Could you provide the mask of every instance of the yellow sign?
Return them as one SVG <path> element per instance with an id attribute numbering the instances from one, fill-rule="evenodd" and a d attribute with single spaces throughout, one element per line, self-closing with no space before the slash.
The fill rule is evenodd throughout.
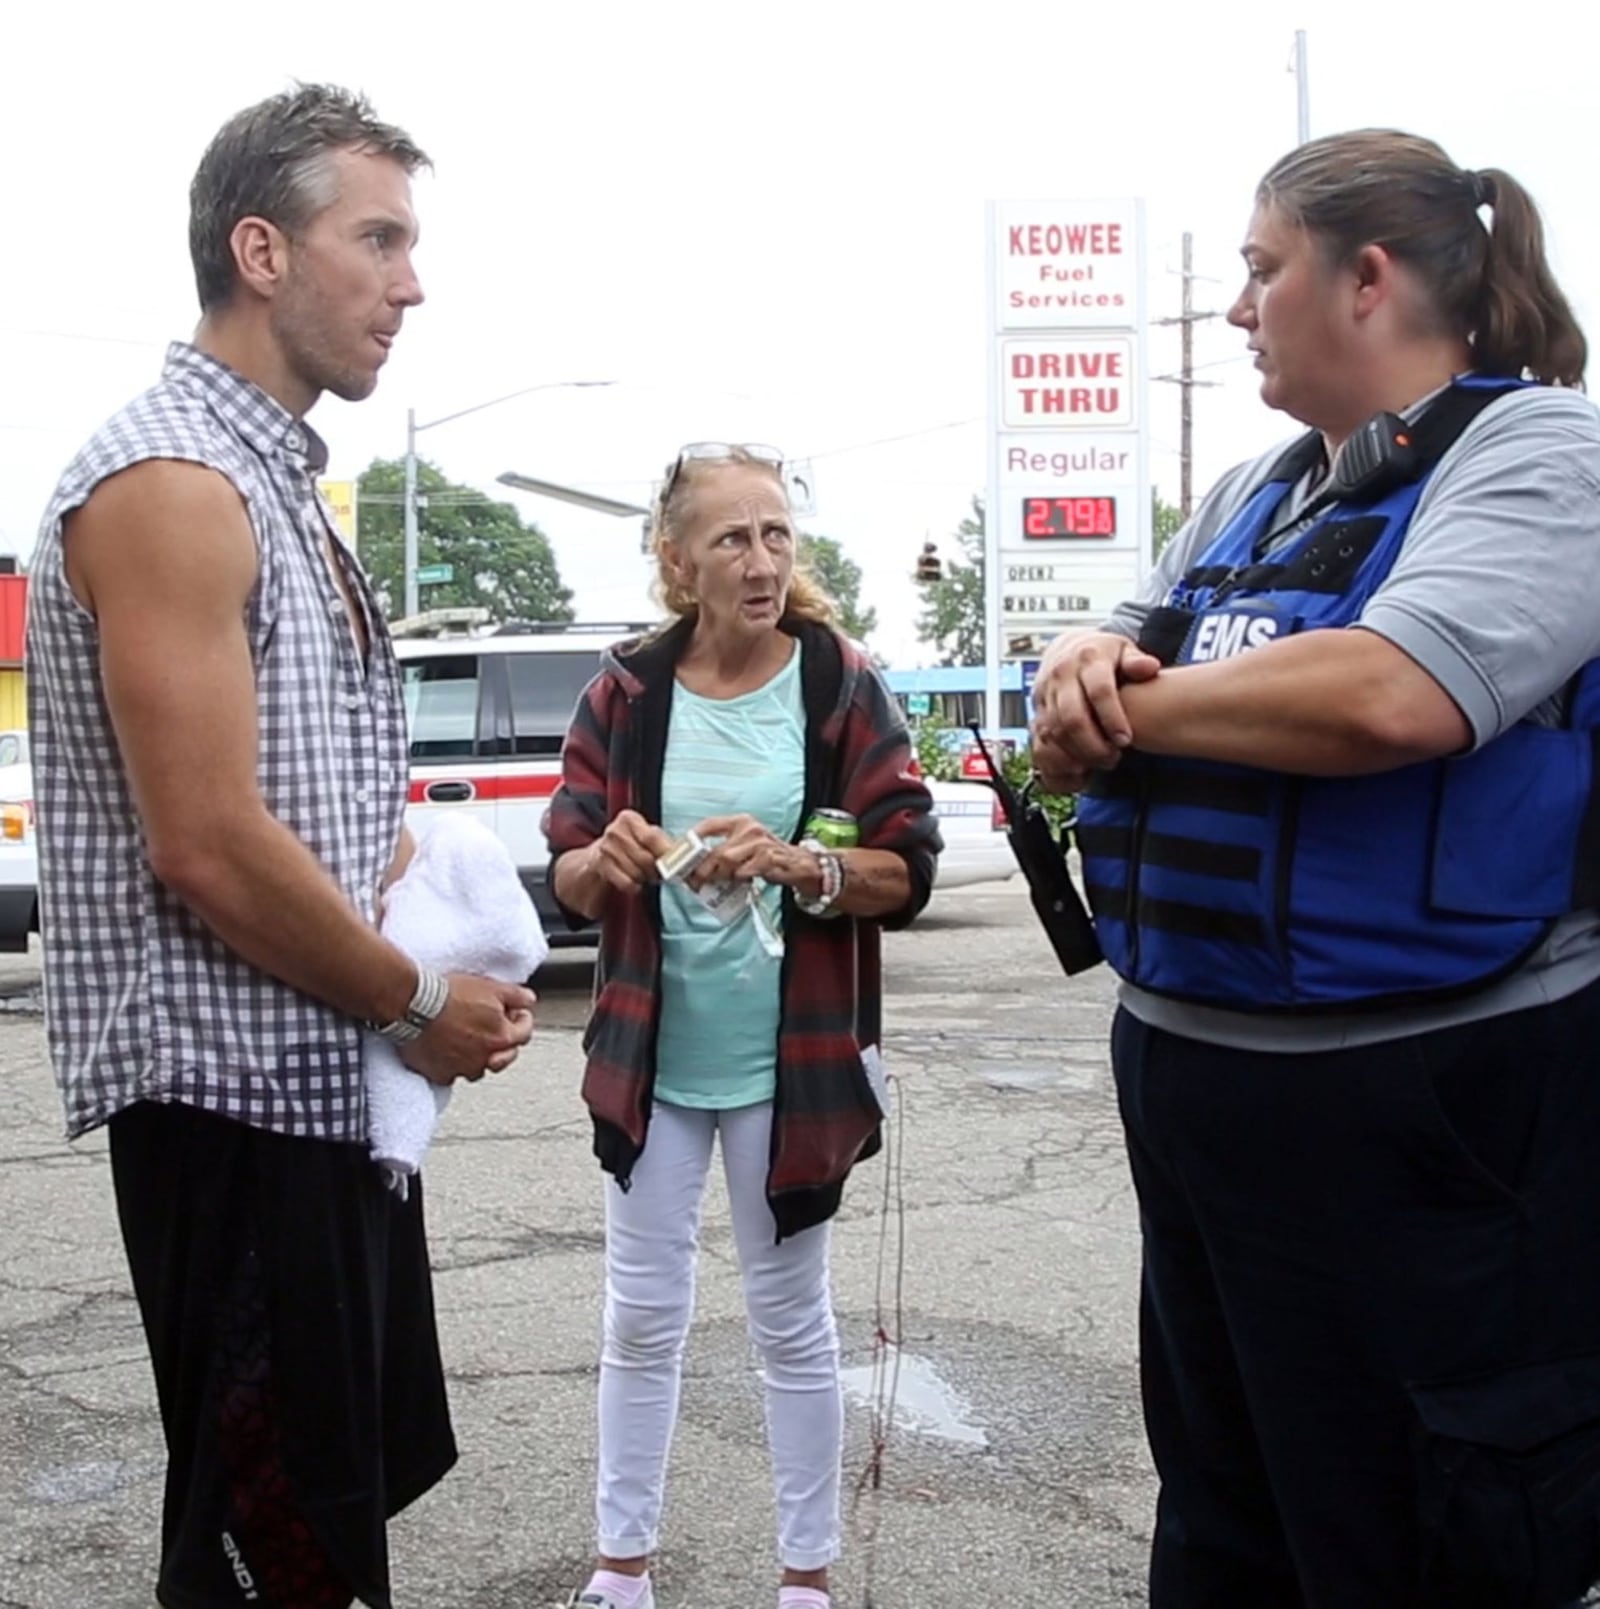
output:
<path id="1" fill-rule="evenodd" d="M 329 506 L 340 534 L 353 551 L 357 545 L 357 515 L 358 487 L 356 482 L 320 480 L 319 489 Z"/>

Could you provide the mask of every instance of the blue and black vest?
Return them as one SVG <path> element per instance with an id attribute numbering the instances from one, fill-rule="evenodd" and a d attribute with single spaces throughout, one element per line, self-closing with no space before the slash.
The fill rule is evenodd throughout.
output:
<path id="1" fill-rule="evenodd" d="M 1507 975 L 1532 954 L 1561 915 L 1600 904 L 1600 815 L 1595 798 L 1597 734 L 1600 730 L 1600 662 L 1590 662 L 1566 690 L 1564 723 L 1559 729 L 1523 721 L 1471 754 L 1360 777 L 1325 779 L 1129 752 L 1080 799 L 1076 837 L 1097 935 L 1110 965 L 1127 981 L 1160 995 L 1234 1010 L 1290 1013 L 1375 1008 L 1469 992 Z M 1293 446 L 1146 623 L 1140 643 L 1170 665 L 1196 664 L 1240 653 L 1300 631 L 1351 625 L 1395 563 L 1416 505 L 1437 462 L 1473 416 L 1522 382 L 1467 378 L 1443 393 L 1416 425 L 1419 458 L 1410 477 L 1368 496 L 1343 497 L 1318 515 L 1316 499 L 1274 546 L 1277 510 L 1321 450 L 1314 434 Z"/>

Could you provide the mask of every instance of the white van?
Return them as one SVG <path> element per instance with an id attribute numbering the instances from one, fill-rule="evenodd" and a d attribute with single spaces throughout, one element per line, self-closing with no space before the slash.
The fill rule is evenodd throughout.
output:
<path id="1" fill-rule="evenodd" d="M 410 736 L 410 816 L 444 809 L 468 811 L 489 826 L 511 850 L 553 945 L 593 944 L 596 929 L 569 932 L 546 887 L 548 848 L 540 822 L 559 780 L 562 741 L 581 693 L 598 670 L 606 647 L 650 628 L 641 625 L 516 623 L 469 635 L 396 635 Z M 976 782 L 930 783 L 946 847 L 936 878 L 936 888 L 1009 878 L 1017 869 L 990 791 Z"/>
<path id="2" fill-rule="evenodd" d="M 472 635 L 397 637 L 410 739 L 410 814 L 416 816 L 443 809 L 467 811 L 492 829 L 511 850 L 553 945 L 593 942 L 593 936 L 569 933 L 544 884 L 549 852 L 540 821 L 559 780 L 562 743 L 582 690 L 598 672 L 604 649 L 643 628 L 623 625 L 516 625 Z"/>

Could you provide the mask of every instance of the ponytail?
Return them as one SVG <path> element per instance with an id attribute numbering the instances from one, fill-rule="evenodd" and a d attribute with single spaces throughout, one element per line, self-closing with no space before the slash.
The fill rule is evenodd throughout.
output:
<path id="1" fill-rule="evenodd" d="M 1547 263 L 1541 218 L 1527 190 L 1501 169 L 1485 169 L 1474 176 L 1492 216 L 1479 303 L 1472 333 L 1475 367 L 1486 374 L 1519 376 L 1525 372 L 1544 383 L 1581 388 L 1587 357 L 1587 342 Z"/>
<path id="2" fill-rule="evenodd" d="M 1349 262 L 1368 245 L 1378 245 L 1415 274 L 1430 296 L 1438 329 L 1471 343 L 1474 367 L 1484 374 L 1532 378 L 1545 384 L 1582 387 L 1587 355 L 1586 340 L 1546 261 L 1542 223 L 1532 198 L 1519 183 L 1497 167 L 1476 172 L 1458 168 L 1436 143 L 1397 131 L 1377 129 L 1328 136 L 1300 146 L 1283 157 L 1263 178 L 1256 197 L 1314 236 L 1332 262 Z"/>

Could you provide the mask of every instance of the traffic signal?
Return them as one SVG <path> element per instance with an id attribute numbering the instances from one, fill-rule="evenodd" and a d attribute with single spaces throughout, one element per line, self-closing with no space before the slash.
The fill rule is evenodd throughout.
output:
<path id="1" fill-rule="evenodd" d="M 919 583 L 937 583 L 943 580 L 942 563 L 937 553 L 936 545 L 931 541 L 926 541 L 918 558 L 915 573 L 915 580 Z"/>

